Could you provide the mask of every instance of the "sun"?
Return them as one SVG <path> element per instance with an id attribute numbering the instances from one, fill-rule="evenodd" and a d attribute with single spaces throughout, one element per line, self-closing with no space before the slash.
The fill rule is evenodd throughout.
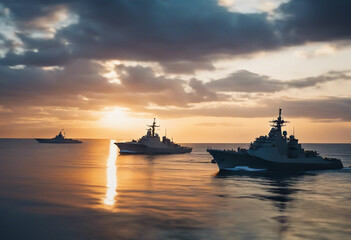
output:
<path id="1" fill-rule="evenodd" d="M 99 121 L 99 125 L 101 125 L 103 127 L 113 128 L 117 128 L 127 124 L 128 126 L 128 120 L 129 118 L 127 112 L 129 109 L 116 107 L 111 110 L 103 112 L 103 116 Z"/>

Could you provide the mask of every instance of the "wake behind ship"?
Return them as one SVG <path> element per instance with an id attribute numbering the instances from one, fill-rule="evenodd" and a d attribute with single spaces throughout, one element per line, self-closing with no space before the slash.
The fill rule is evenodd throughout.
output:
<path id="1" fill-rule="evenodd" d="M 206 149 L 212 155 L 220 170 L 222 170 L 244 166 L 256 169 L 283 170 L 293 171 L 300 170 L 316 170 L 339 169 L 343 168 L 341 160 L 334 158 L 328 158 L 322 157 L 315 151 L 307 151 L 303 149 L 294 135 L 287 137 L 287 131 L 280 132 L 286 121 L 281 118 L 281 109 L 279 109 L 279 115 L 277 119 L 272 121 L 272 128 L 267 136 L 261 136 L 251 143 L 249 149 L 242 149 L 238 148 L 238 151 L 230 150 L 226 150 Z"/>
<path id="2" fill-rule="evenodd" d="M 37 138 L 36 141 L 38 141 L 40 143 L 44 143 L 61 144 L 67 144 L 78 143 L 82 143 L 82 141 L 78 140 L 70 139 L 65 137 L 64 131 L 63 129 L 53 138 L 49 139 L 45 139 Z"/>
<path id="3" fill-rule="evenodd" d="M 175 154 L 190 153 L 193 149 L 190 147 L 184 147 L 177 144 L 172 141 L 165 136 L 163 136 L 161 142 L 159 135 L 155 131 L 156 127 L 160 127 L 156 125 L 156 120 L 155 118 L 153 124 L 148 126 L 147 134 L 142 137 L 138 140 L 133 140 L 129 142 L 122 142 L 114 143 L 118 146 L 120 154 L 146 154 L 150 155 L 161 154 Z"/>

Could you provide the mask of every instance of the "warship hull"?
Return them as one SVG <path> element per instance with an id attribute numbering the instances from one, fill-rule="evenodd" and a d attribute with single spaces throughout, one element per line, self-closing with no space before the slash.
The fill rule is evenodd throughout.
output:
<path id="1" fill-rule="evenodd" d="M 69 144 L 82 143 L 82 141 L 71 139 L 35 139 L 37 142 L 42 143 L 60 144 Z"/>
<path id="2" fill-rule="evenodd" d="M 323 160 L 312 162 L 314 161 L 298 162 L 287 162 L 271 161 L 254 156 L 244 152 L 239 152 L 227 150 L 220 150 L 208 149 L 207 151 L 212 155 L 220 170 L 224 170 L 241 166 L 245 166 L 256 169 L 276 170 L 297 171 L 319 170 L 323 170 L 340 169 L 344 167 L 339 159 L 330 159 L 320 158 Z"/>
<path id="3" fill-rule="evenodd" d="M 192 150 L 192 148 L 184 147 L 164 147 L 160 148 L 154 147 L 149 147 L 143 144 L 137 143 L 114 143 L 118 146 L 120 155 L 121 154 L 143 154 L 147 155 L 168 154 L 179 154 L 190 153 Z"/>

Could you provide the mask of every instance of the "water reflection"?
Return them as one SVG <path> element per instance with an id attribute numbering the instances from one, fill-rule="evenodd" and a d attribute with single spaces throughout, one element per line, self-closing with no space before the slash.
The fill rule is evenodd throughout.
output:
<path id="1" fill-rule="evenodd" d="M 243 195 L 241 191 L 238 197 L 242 198 L 255 199 L 265 202 L 266 201 L 271 203 L 276 208 L 277 212 L 271 212 L 269 217 L 278 223 L 278 229 L 279 237 L 284 237 L 291 226 L 290 213 L 293 209 L 292 202 L 296 199 L 296 195 L 303 190 L 298 187 L 300 181 L 306 176 L 315 175 L 311 173 L 295 173 L 283 172 L 281 173 L 265 171 L 250 172 L 244 171 L 219 171 L 216 176 L 218 178 L 231 178 L 239 180 L 240 182 L 249 183 L 251 187 L 257 188 L 254 190 Z"/>
<path id="2" fill-rule="evenodd" d="M 254 172 L 240 171 L 236 172 L 230 171 L 221 171 L 215 176 L 221 178 L 243 178 L 247 181 L 256 180 L 255 182 L 259 184 L 264 191 L 263 194 L 258 194 L 256 193 L 251 196 L 261 200 L 266 200 L 271 201 L 274 206 L 281 212 L 286 211 L 287 205 L 290 202 L 294 200 L 294 196 L 300 189 L 296 187 L 300 179 L 308 175 L 315 175 L 311 173 L 292 173 L 286 172 L 278 173 L 266 171 L 258 172 Z"/>
<path id="3" fill-rule="evenodd" d="M 286 239 L 349 239 L 351 235 L 350 209 L 351 175 L 349 170 L 306 173 L 302 175 L 274 174 L 266 171 L 258 172 L 233 172 L 224 176 L 212 177 L 218 171 L 216 165 L 209 164 L 211 157 L 206 151 L 207 144 L 191 145 L 195 148 L 191 154 L 150 156 L 136 155 L 117 156 L 117 150 L 113 140 L 86 140 L 82 145 L 41 145 L 32 140 L 0 140 L 0 211 L 1 239 L 48 239 L 52 240 L 67 239 L 169 239 L 248 239 L 257 240 Z M 348 154 L 346 158 L 351 159 L 350 145 L 339 154 Z M 218 145 L 221 148 L 229 148 L 229 145 Z"/>
<path id="4" fill-rule="evenodd" d="M 107 176 L 106 183 L 106 188 L 107 188 L 105 197 L 103 201 L 105 205 L 112 206 L 114 205 L 116 201 L 115 197 L 117 196 L 117 169 L 116 165 L 117 151 L 117 147 L 114 143 L 117 141 L 115 140 L 110 140 L 109 153 L 106 166 L 106 178 Z"/>

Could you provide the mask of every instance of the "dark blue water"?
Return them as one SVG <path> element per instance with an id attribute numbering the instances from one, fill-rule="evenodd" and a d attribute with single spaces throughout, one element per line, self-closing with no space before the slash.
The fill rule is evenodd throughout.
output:
<path id="1" fill-rule="evenodd" d="M 244 144 L 188 144 L 195 148 L 191 154 L 164 156 L 119 156 L 113 142 L 109 140 L 86 140 L 83 144 L 71 145 L 39 144 L 30 139 L 0 139 L 0 239 L 169 239 L 341 239 L 351 239 L 351 168 L 335 171 L 318 171 L 286 175 L 282 173 L 235 171 L 224 174 L 218 174 L 217 166 L 210 163 L 211 156 L 205 152 L 207 147 L 228 149 L 247 146 Z M 319 151 L 321 155 L 340 158 L 347 167 L 351 165 L 351 144 L 306 144 L 302 147 Z"/>

